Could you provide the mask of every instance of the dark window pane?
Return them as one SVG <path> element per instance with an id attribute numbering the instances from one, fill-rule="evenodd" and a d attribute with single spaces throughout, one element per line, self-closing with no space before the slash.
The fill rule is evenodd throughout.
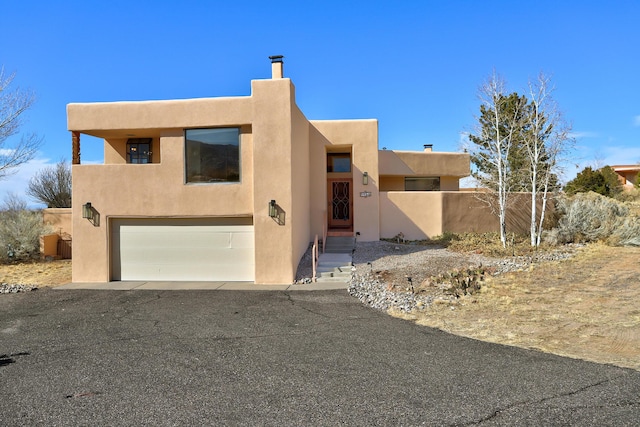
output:
<path id="1" fill-rule="evenodd" d="M 349 153 L 327 153 L 327 172 L 351 172 L 351 157 Z"/>
<path id="2" fill-rule="evenodd" d="M 440 177 L 415 177 L 409 178 L 408 176 L 405 180 L 405 191 L 440 191 Z"/>
<path id="3" fill-rule="evenodd" d="M 194 129 L 186 130 L 185 154 L 186 166 L 186 182 L 214 183 L 219 182 L 240 182 L 239 128 L 216 128 L 214 129 Z"/>
<path id="4" fill-rule="evenodd" d="M 152 138 L 135 138 L 127 140 L 127 163 L 138 164 L 142 164 L 151 163 L 151 146 Z"/>

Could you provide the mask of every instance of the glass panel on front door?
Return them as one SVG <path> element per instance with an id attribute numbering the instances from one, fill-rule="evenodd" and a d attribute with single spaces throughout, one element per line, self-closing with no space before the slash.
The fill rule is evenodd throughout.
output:
<path id="1" fill-rule="evenodd" d="M 332 216 L 334 220 L 347 221 L 350 219 L 350 190 L 349 186 L 350 182 L 344 181 L 332 182 Z"/>

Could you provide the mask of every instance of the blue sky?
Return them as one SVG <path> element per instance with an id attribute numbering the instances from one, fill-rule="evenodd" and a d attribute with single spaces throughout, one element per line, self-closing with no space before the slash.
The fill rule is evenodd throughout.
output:
<path id="1" fill-rule="evenodd" d="M 556 99 L 577 136 L 576 164 L 566 172 L 569 178 L 586 165 L 640 163 L 640 57 L 638 53 L 640 9 L 639 1 L 462 1 L 374 1 L 179 1 L 18 1 L 4 2 L 0 19 L 0 65 L 17 73 L 16 83 L 37 93 L 37 99 L 22 130 L 38 132 L 46 140 L 38 157 L 10 179 L 0 182 L 0 200 L 9 190 L 21 195 L 32 173 L 46 165 L 71 157 L 71 137 L 67 130 L 65 107 L 67 103 L 250 95 L 250 79 L 270 78 L 269 55 L 285 55 L 284 74 L 296 84 L 297 103 L 309 119 L 375 118 L 379 120 L 379 147 L 404 150 L 419 149 L 428 142 L 438 151 L 458 151 L 461 135 L 472 128 L 478 107 L 477 90 L 494 69 L 506 79 L 511 90 L 524 93 L 528 80 L 542 71 L 552 76 Z M 82 163 L 102 162 L 102 144 L 83 136 Z"/>

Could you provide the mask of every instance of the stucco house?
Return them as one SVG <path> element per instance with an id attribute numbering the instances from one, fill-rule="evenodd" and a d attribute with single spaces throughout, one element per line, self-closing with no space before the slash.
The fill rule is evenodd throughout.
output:
<path id="1" fill-rule="evenodd" d="M 374 120 L 308 120 L 296 103 L 295 88 L 290 79 L 283 77 L 282 57 L 272 57 L 272 78 L 251 81 L 251 96 L 134 102 L 74 103 L 67 105 L 68 127 L 72 134 L 73 156 L 73 282 L 100 282 L 120 280 L 248 281 L 258 284 L 292 283 L 298 263 L 317 234 L 357 236 L 360 241 L 374 241 L 401 233 L 410 239 L 427 238 L 452 228 L 461 221 L 459 180 L 471 172 L 468 154 L 434 152 L 429 145 L 414 151 L 378 150 L 378 122 Z M 81 135 L 92 135 L 104 140 L 104 164 L 80 164 Z"/>
<path id="2" fill-rule="evenodd" d="M 637 165 L 615 165 L 610 167 L 617 173 L 620 182 L 625 189 L 632 189 L 637 182 L 640 171 L 640 164 Z"/>

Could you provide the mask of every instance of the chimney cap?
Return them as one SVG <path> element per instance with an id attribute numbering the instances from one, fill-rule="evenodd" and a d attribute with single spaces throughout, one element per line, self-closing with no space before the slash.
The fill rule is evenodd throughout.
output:
<path id="1" fill-rule="evenodd" d="M 269 60 L 270 59 L 272 63 L 276 63 L 283 62 L 284 55 L 275 55 L 273 56 L 269 56 Z"/>

